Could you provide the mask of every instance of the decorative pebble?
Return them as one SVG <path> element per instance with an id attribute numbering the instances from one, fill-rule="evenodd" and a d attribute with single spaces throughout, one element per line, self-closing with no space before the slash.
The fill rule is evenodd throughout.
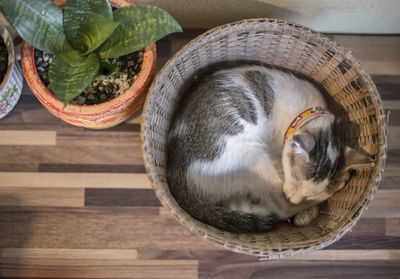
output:
<path id="1" fill-rule="evenodd" d="M 128 89 L 136 78 L 140 70 L 143 59 L 143 50 L 136 52 L 121 57 L 109 59 L 110 63 L 118 66 L 119 68 L 118 72 L 114 75 L 104 80 L 93 81 L 84 91 L 71 102 L 72 104 L 81 105 L 89 105 L 101 103 L 112 99 L 118 96 Z M 38 50 L 35 50 L 35 60 L 38 73 L 45 85 L 48 86 L 49 82 L 48 77 L 48 68 L 53 59 L 53 56 Z"/>
<path id="2" fill-rule="evenodd" d="M 81 96 L 77 96 L 76 101 L 77 104 L 79 105 L 83 105 L 85 103 L 86 99 L 86 98 Z"/>

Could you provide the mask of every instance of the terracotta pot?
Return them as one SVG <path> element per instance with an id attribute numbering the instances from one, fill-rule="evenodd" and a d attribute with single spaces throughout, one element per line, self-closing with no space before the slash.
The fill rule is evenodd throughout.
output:
<path id="1" fill-rule="evenodd" d="M 0 21 L 0 39 L 5 43 L 8 54 L 8 60 L 7 71 L 3 79 L 0 84 L 0 119 L 6 116 L 14 107 L 17 103 L 20 97 L 23 85 L 23 78 L 20 66 L 16 63 L 15 58 L 14 45 L 11 36 L 3 24 Z"/>
<path id="2" fill-rule="evenodd" d="M 22 67 L 26 80 L 32 91 L 41 103 L 53 114 L 57 117 L 73 125 L 89 128 L 99 129 L 111 127 L 117 125 L 125 120 L 141 107 L 144 101 L 147 90 L 147 86 L 152 76 L 155 67 L 156 59 L 156 43 L 146 46 L 140 71 L 137 77 L 130 87 L 126 91 L 116 98 L 100 104 L 82 106 L 70 104 L 66 106 L 51 93 L 42 82 L 36 70 L 34 59 L 34 47 L 24 41 L 22 45 L 21 58 Z M 133 4 L 127 0 L 109 0 L 114 7 L 121 7 Z M 65 4 L 66 0 L 57 0 L 53 3 L 61 7 Z"/>

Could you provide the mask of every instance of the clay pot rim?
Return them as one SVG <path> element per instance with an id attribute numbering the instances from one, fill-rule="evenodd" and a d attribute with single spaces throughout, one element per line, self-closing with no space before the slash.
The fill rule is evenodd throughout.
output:
<path id="1" fill-rule="evenodd" d="M 118 96 L 108 101 L 99 104 L 89 105 L 79 105 L 69 104 L 65 107 L 64 103 L 57 99 L 53 93 L 47 89 L 41 80 L 37 72 L 34 60 L 34 47 L 24 41 L 22 42 L 21 57 L 21 62 L 26 81 L 40 102 L 44 103 L 51 109 L 58 111 L 62 111 L 63 114 L 72 115 L 103 115 L 112 114 L 112 112 L 128 104 L 142 93 L 152 75 L 155 66 L 156 58 L 156 44 L 153 43 L 145 47 L 142 64 L 137 77 L 128 89 Z M 133 5 L 134 4 L 127 0 L 110 0 L 110 3 L 115 6 L 121 7 L 129 5 Z M 57 3 L 56 4 L 61 5 L 61 3 Z"/>

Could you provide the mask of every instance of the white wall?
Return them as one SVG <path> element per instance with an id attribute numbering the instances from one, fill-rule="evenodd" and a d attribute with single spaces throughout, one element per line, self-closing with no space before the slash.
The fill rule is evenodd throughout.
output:
<path id="1" fill-rule="evenodd" d="M 346 33 L 395 33 L 400 34 L 400 0 L 131 0 L 138 4 L 152 4 L 164 8 L 174 16 L 184 28 L 209 28 L 245 18 L 267 17 L 284 19 L 290 21 L 296 22 L 321 32 Z"/>

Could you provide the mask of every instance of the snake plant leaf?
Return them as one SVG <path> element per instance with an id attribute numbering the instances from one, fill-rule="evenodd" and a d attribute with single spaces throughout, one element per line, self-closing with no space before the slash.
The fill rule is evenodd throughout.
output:
<path id="1" fill-rule="evenodd" d="M 97 48 L 112 34 L 119 23 L 112 20 L 113 18 L 112 10 L 108 0 L 68 0 L 64 8 L 64 14 L 63 21 L 65 34 L 70 45 L 75 49 L 83 53 L 88 54 Z"/>
<path id="2" fill-rule="evenodd" d="M 100 66 L 97 74 L 94 79 L 95 80 L 103 80 L 112 76 L 118 71 L 118 66 L 115 65 L 110 63 L 108 60 L 105 60 L 100 62 Z"/>
<path id="3" fill-rule="evenodd" d="M 34 1 L 32 0 L 0 0 L 0 10 L 23 39 L 36 48 L 49 53 L 56 54 L 64 52 L 71 48 L 66 39 L 64 33 L 62 15 L 62 10 L 55 5 L 49 0 Z"/>
<path id="4" fill-rule="evenodd" d="M 96 50 L 102 59 L 117 57 L 131 53 L 138 50 L 171 33 L 183 31 L 177 21 L 165 11 L 155 6 L 143 5 L 136 5 L 134 6 L 125 6 L 114 11 L 114 20 L 121 22 L 112 35 Z"/>
<path id="5" fill-rule="evenodd" d="M 52 62 L 49 68 L 49 87 L 56 97 L 65 104 L 70 102 L 77 96 L 84 91 L 94 78 L 98 71 L 100 65 L 100 61 L 99 57 L 96 53 L 92 53 L 87 56 L 85 56 L 75 50 L 71 50 L 64 53 L 57 55 Z"/>

